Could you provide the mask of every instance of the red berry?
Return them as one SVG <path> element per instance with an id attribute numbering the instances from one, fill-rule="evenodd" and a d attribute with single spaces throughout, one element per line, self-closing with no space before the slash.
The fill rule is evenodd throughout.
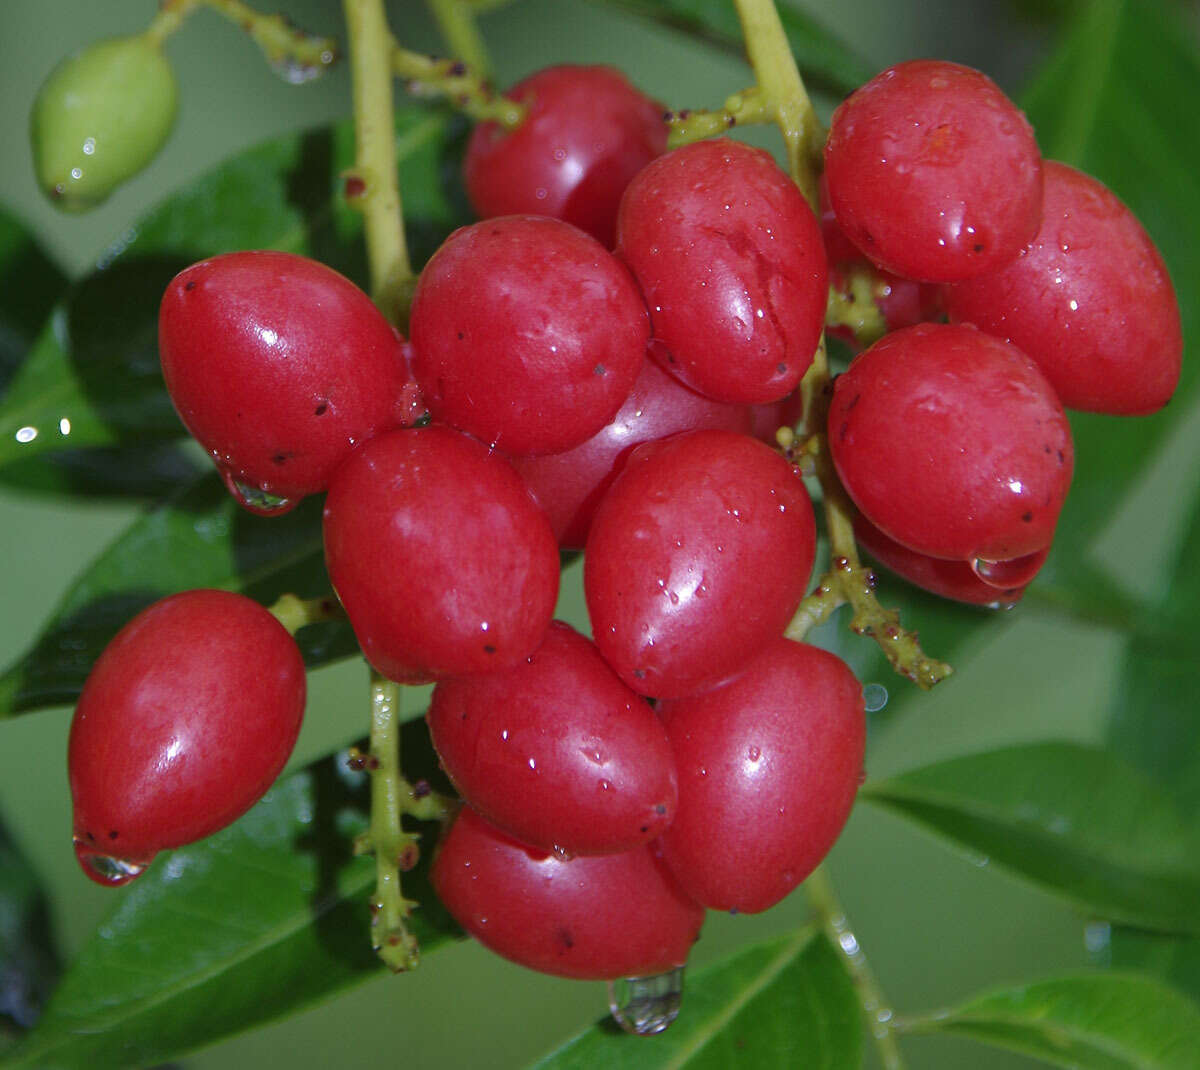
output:
<path id="1" fill-rule="evenodd" d="M 648 324 L 643 301 L 626 269 L 594 239 L 562 221 L 528 216 L 494 219 L 455 231 L 423 270 L 414 299 L 411 321 L 415 371 L 432 414 L 511 454 L 560 452 L 582 443 L 612 419 L 631 390 L 645 354 Z"/>
<path id="2" fill-rule="evenodd" d="M 906 548 L 934 557 L 970 562 L 1008 562 L 1047 549 L 1073 472 L 1073 451 L 1069 425 L 1055 393 L 1035 364 L 1014 346 L 967 326 L 924 324 L 891 333 L 856 358 L 835 384 L 828 425 L 832 458 L 845 489 L 870 522 Z"/>
<path id="3" fill-rule="evenodd" d="M 631 182 L 622 201 L 618 224 L 618 251 L 633 271 L 649 306 L 654 338 L 661 343 L 669 370 L 694 389 L 723 402 L 768 403 L 790 394 L 810 365 L 823 324 L 827 300 L 827 273 L 819 226 L 799 190 L 764 151 L 724 139 L 686 145 L 652 162 Z"/>
<path id="4" fill-rule="evenodd" d="M 1009 608 L 1021 598 L 1028 583 L 1044 563 L 1048 550 L 1017 559 L 1018 574 L 1003 568 L 990 572 L 985 568 L 978 572 L 968 562 L 934 558 L 907 548 L 889 538 L 859 514 L 854 520 L 854 531 L 858 545 L 892 572 L 918 587 L 945 598 L 991 608 Z M 1006 574 L 1012 576 L 1014 582 L 1005 583 Z"/>
<path id="5" fill-rule="evenodd" d="M 634 446 L 684 431 L 707 427 L 749 433 L 752 419 L 750 408 L 714 401 L 687 388 L 652 361 L 645 360 L 632 391 L 612 421 L 583 444 L 559 454 L 513 458 L 513 464 L 549 516 L 562 548 L 582 549 L 596 509 Z"/>
<path id="6" fill-rule="evenodd" d="M 815 522 L 807 491 L 789 463 L 767 446 L 747 436 L 716 430 L 689 432 L 636 448 L 597 512 L 586 548 L 584 581 L 595 644 L 620 677 L 638 692 L 660 698 L 694 694 L 741 671 L 747 661 L 783 632 L 805 592 L 815 555 Z"/>
<path id="7" fill-rule="evenodd" d="M 526 105 L 526 116 L 518 128 L 508 132 L 495 122 L 480 123 L 471 135 L 464 161 L 464 178 L 470 203 L 482 218 L 524 213 L 548 216 L 570 222 L 611 248 L 620 197 L 634 174 L 666 149 L 667 135 L 662 106 L 635 89 L 621 73 L 612 67 L 563 65 L 540 70 L 513 87 L 505 95 Z"/>
<path id="8" fill-rule="evenodd" d="M 238 252 L 203 260 L 177 275 L 164 293 L 159 316 L 159 349 L 166 386 L 185 426 L 215 460 L 236 495 L 252 503 L 255 490 L 293 504 L 301 497 L 325 490 L 335 469 L 357 443 L 410 420 L 413 387 L 402 339 L 362 291 L 330 268 L 301 256 L 277 252 Z"/>
<path id="9" fill-rule="evenodd" d="M 576 854 L 602 854 L 629 850 L 659 836 L 674 815 L 677 794 L 674 765 L 664 730 L 647 701 L 626 687 L 606 665 L 592 642 L 561 622 L 553 622 L 540 648 L 512 669 L 444 680 L 435 688 L 427 717 L 433 742 L 445 770 L 464 799 L 491 822 L 528 845 Z"/>
<path id="10" fill-rule="evenodd" d="M 842 660 L 824 650 L 778 638 L 732 682 L 697 697 L 664 702 L 660 707 L 677 763 L 681 799 L 675 821 L 661 839 L 663 857 L 685 891 L 709 908 L 753 913 L 767 909 L 789 894 L 828 853 L 848 818 L 863 767 L 865 728 L 863 690 Z"/>
<path id="11" fill-rule="evenodd" d="M 324 519 L 325 552 L 329 573 L 367 659 L 381 674 L 401 682 L 427 681 L 443 675 L 499 669 L 516 664 L 538 646 L 552 617 L 560 577 L 558 551 L 549 523 L 509 464 L 473 439 L 447 428 L 432 427 L 381 434 L 356 451 L 337 473 L 326 500 Z"/>
<path id="12" fill-rule="evenodd" d="M 684 895 L 649 845 L 618 854 L 567 859 L 527 847 L 488 824 L 469 807 L 464 807 L 442 844 L 433 864 L 431 877 L 436 894 L 459 924 L 490 950 L 526 967 L 569 978 L 602 980 L 658 974 L 683 965 L 701 927 L 705 910 Z"/>
<path id="13" fill-rule="evenodd" d="M 1149 236 L 1126 206 L 1098 181 L 1061 163 L 1046 162 L 1044 219 L 1034 244 L 1020 258 L 998 272 L 946 288 L 946 303 L 952 322 L 970 322 L 987 332 L 1012 341 L 1037 362 L 1067 408 L 1121 415 L 1141 415 L 1160 409 L 1172 396 L 1181 371 L 1182 339 L 1179 308 L 1166 266 Z"/>
<path id="14" fill-rule="evenodd" d="M 84 687 L 71 725 L 68 765 L 73 802 L 76 854 L 87 875 L 99 883 L 118 886 L 138 875 L 158 851 L 191 843 L 223 828 L 249 809 L 266 791 L 286 763 L 299 731 L 305 703 L 306 681 L 304 664 L 292 637 L 268 611 L 241 595 L 217 590 L 195 590 L 167 597 L 141 612 L 118 633 L 95 664 Z"/>
<path id="15" fill-rule="evenodd" d="M 1042 181 L 1040 155 L 1030 124 L 1000 89 L 982 73 L 947 61 L 917 60 L 890 67 L 855 92 L 835 110 L 825 150 L 825 173 L 831 205 L 841 228 L 870 260 L 896 275 L 922 281 L 952 281 L 993 271 L 1016 258 L 1037 232 L 1041 219 Z"/>

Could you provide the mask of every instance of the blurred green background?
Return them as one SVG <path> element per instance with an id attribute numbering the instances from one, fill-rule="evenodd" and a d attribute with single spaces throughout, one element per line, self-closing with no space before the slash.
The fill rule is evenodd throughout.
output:
<path id="1" fill-rule="evenodd" d="M 270 135 L 348 114 L 348 78 L 344 66 L 311 86 L 288 87 L 269 72 L 254 46 L 219 17 L 201 11 L 167 47 L 183 88 L 179 124 L 160 159 L 98 211 L 84 217 L 62 217 L 40 198 L 33 182 L 26 121 L 37 84 L 63 54 L 100 36 L 138 30 L 154 13 L 152 0 L 3 0 L 0 18 L 6 61 L 0 68 L 0 202 L 34 231 L 69 276 L 85 271 L 146 207 L 214 162 Z M 1085 920 L 1046 896 L 963 856 L 884 813 L 859 807 L 830 864 L 857 935 L 889 994 L 901 1010 L 924 1010 L 1001 981 L 1017 981 L 1087 962 Z M 604 1008 L 604 986 L 565 982 L 530 974 L 466 943 L 431 956 L 416 975 L 377 980 L 307 1014 L 190 1056 L 185 1065 L 202 1070 L 279 1064 L 291 1067 L 521 1066 L 598 1016 Z M 1010 613 L 956 664 L 958 676 L 934 694 L 874 723 L 867 763 L 872 776 L 1007 742 L 1030 739 L 1100 740 L 1120 647 L 1117 637 L 1030 610 Z M 671 107 L 714 106 L 748 81 L 748 69 L 728 56 L 606 9 L 573 0 L 521 0 L 481 19 L 502 84 L 555 61 L 616 63 Z M 1001 3 L 994 0 L 841 0 L 823 5 L 807 4 L 878 68 L 911 56 L 938 55 L 982 67 L 1012 92 L 1046 48 L 1050 5 Z M 78 871 L 71 851 L 65 749 L 69 710 L 28 715 L 0 726 L 0 814 L 51 892 L 55 929 L 67 956 L 80 946 L 118 894 L 93 887 Z M 17 657 L 74 576 L 137 512 L 135 505 L 73 504 L 0 490 L 0 663 Z M 1173 548 L 1170 534 L 1196 491 L 1200 413 L 1190 412 L 1145 484 L 1108 524 L 1100 555 L 1138 590 L 1154 591 Z M 307 721 L 294 761 L 298 765 L 362 734 L 366 724 L 366 678 L 361 665 L 346 663 L 314 673 Z M 797 924 L 805 914 L 801 895 L 761 917 L 711 917 L 694 958 L 699 961 Z M 1016 1068 L 1034 1064 L 952 1040 L 906 1041 L 913 1067 Z M 416 0 L 389 4 L 398 37 L 415 49 L 443 50 Z M 285 8 L 305 29 L 340 35 L 340 5 L 332 0 L 289 0 Z M 565 582 L 567 613 L 579 615 L 578 568 Z"/>

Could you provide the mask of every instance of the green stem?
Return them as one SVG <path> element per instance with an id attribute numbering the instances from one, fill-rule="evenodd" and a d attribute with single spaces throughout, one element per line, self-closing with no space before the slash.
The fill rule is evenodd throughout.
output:
<path id="1" fill-rule="evenodd" d="M 399 324 L 405 319 L 414 281 L 405 239 L 395 154 L 395 131 L 393 105 L 392 40 L 382 0 L 343 0 L 352 72 L 357 159 L 352 175 L 362 186 L 351 202 L 363 212 L 373 300 L 391 321 Z"/>
<path id="2" fill-rule="evenodd" d="M 818 165 L 824 140 L 823 131 L 801 77 L 773 0 L 734 0 L 741 24 L 748 55 L 759 87 L 773 113 L 784 139 L 791 175 L 815 210 L 818 204 L 817 187 Z"/>
<path id="3" fill-rule="evenodd" d="M 728 97 L 721 110 L 692 109 L 666 113 L 664 120 L 669 126 L 668 148 L 673 148 L 723 133 L 736 126 L 773 122 L 776 117 L 771 106 L 759 87 L 752 87 Z"/>
<path id="4" fill-rule="evenodd" d="M 345 615 L 337 598 L 332 595 L 319 598 L 303 600 L 290 592 L 279 597 L 268 609 L 292 635 L 305 626 L 316 623 L 344 619 Z"/>
<path id="5" fill-rule="evenodd" d="M 491 67 L 484 43 L 476 25 L 471 5 L 463 0 L 427 0 L 428 7 L 435 20 L 451 54 L 472 69 L 481 80 L 488 81 L 491 77 Z"/>
<path id="6" fill-rule="evenodd" d="M 400 873 L 412 868 L 417 859 L 416 835 L 403 832 L 401 814 L 412 792 L 400 772 L 400 747 L 399 718 L 400 686 L 373 672 L 371 680 L 371 711 L 370 750 L 367 765 L 371 775 L 371 815 L 367 840 L 376 860 L 376 893 L 372 905 L 372 942 L 379 956 L 395 973 L 415 968 L 420 959 L 416 940 L 404 924 L 417 904 L 403 897 Z"/>
<path id="7" fill-rule="evenodd" d="M 297 72 L 289 80 L 301 82 L 317 77 L 337 60 L 339 49 L 335 39 L 314 37 L 291 25 L 284 16 L 277 14 L 264 14 L 250 7 L 241 0 L 165 0 L 146 33 L 159 44 L 179 27 L 188 16 L 199 7 L 208 7 L 243 29 L 255 41 L 272 67 L 287 67 Z"/>
<path id="8" fill-rule="evenodd" d="M 905 1065 L 896 1040 L 894 1025 L 895 1016 L 849 924 L 825 866 L 819 866 L 802 885 L 812 909 L 834 947 L 839 951 L 859 997 L 860 1003 L 883 1066 L 887 1070 L 904 1070 Z"/>
<path id="9" fill-rule="evenodd" d="M 396 76 L 404 80 L 406 90 L 415 96 L 442 96 L 453 106 L 476 122 L 495 121 L 512 130 L 524 120 L 526 109 L 522 103 L 494 93 L 487 82 L 473 69 L 462 61 L 429 56 L 405 49 L 392 41 L 392 67 Z"/>

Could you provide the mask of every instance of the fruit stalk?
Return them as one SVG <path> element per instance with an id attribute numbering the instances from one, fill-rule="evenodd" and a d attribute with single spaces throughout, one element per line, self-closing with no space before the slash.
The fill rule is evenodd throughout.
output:
<path id="1" fill-rule="evenodd" d="M 812 909 L 828 938 L 841 955 L 855 988 L 884 1070 L 906 1070 L 897 1042 L 893 1024 L 895 1015 L 872 970 L 854 934 L 848 926 L 847 918 L 825 866 L 821 865 L 813 872 L 802 886 Z"/>
<path id="2" fill-rule="evenodd" d="M 427 0 L 428 7 L 452 55 L 468 65 L 480 80 L 487 82 L 491 76 L 490 64 L 485 46 L 476 26 L 471 6 L 463 0 Z"/>
<path id="3" fill-rule="evenodd" d="M 392 40 L 382 0 L 343 0 L 351 65 L 357 158 L 353 174 L 362 184 L 363 193 L 352 201 L 363 212 L 373 299 L 391 322 L 399 323 L 406 318 L 414 278 L 406 243 L 396 165 L 392 73 Z"/>
<path id="4" fill-rule="evenodd" d="M 462 61 L 425 55 L 404 48 L 392 42 L 392 63 L 394 75 L 404 81 L 406 91 L 415 96 L 440 96 L 458 110 L 476 122 L 495 121 L 507 129 L 515 129 L 525 117 L 526 109 L 522 103 L 494 93 L 479 71 Z"/>

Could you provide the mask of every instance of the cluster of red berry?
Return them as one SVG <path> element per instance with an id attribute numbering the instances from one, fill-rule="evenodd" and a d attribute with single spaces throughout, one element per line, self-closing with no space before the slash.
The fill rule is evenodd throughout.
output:
<path id="1" fill-rule="evenodd" d="M 723 139 L 666 150 L 662 110 L 606 68 L 544 70 L 512 91 L 528 110 L 517 131 L 480 125 L 466 153 L 466 186 L 484 221 L 454 232 L 420 274 L 407 343 L 355 286 L 322 265 L 286 253 L 240 252 L 197 263 L 172 281 L 162 301 L 159 350 L 176 409 L 244 505 L 270 514 L 323 491 L 327 570 L 369 663 L 398 683 L 437 682 L 427 720 L 442 764 L 465 803 L 433 863 L 435 889 L 462 926 L 500 954 L 557 975 L 610 978 L 661 973 L 682 965 L 707 909 L 762 911 L 786 896 L 830 850 L 850 811 L 862 770 L 865 728 L 861 686 L 836 656 L 781 637 L 808 589 L 817 544 L 812 504 L 794 463 L 772 445 L 778 425 L 796 423 L 795 394 L 819 344 L 831 290 L 867 276 L 891 330 L 836 379 L 821 432 L 871 553 L 920 585 L 967 602 L 1012 602 L 1043 563 L 1072 474 L 1072 443 L 1063 408 L 1146 413 L 1167 402 L 1180 371 L 1179 316 L 1163 262 L 1132 215 L 1093 179 L 1041 159 L 1025 118 L 985 76 L 949 63 L 915 62 L 883 72 L 836 111 L 825 153 L 824 221 L 766 153 Z M 80 860 L 108 884 L 130 879 L 157 851 L 211 833 L 253 804 L 288 758 L 304 702 L 303 664 L 281 624 L 238 595 L 190 591 L 156 604 L 128 625 L 99 660 L 75 713 L 70 759 Z M 561 549 L 582 549 L 592 641 L 553 619 Z"/>

